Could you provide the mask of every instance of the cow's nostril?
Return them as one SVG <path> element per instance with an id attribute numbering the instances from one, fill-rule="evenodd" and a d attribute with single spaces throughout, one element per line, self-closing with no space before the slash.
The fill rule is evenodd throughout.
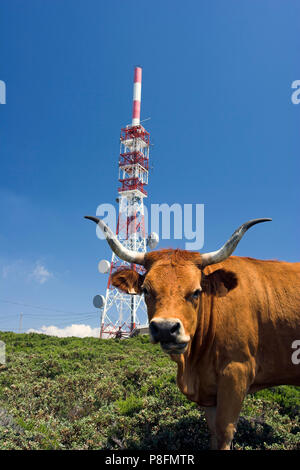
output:
<path id="1" fill-rule="evenodd" d="M 155 341 L 172 342 L 176 341 L 180 333 L 181 327 L 181 322 L 179 321 L 162 320 L 156 321 L 152 320 L 149 326 L 149 330 L 152 337 Z"/>
<path id="2" fill-rule="evenodd" d="M 159 330 L 158 326 L 154 323 L 156 322 L 151 322 L 149 328 L 152 335 L 154 336 L 158 334 Z"/>
<path id="3" fill-rule="evenodd" d="M 171 327 L 170 331 L 171 333 L 175 333 L 178 332 L 179 328 L 180 330 L 180 323 L 178 322 L 176 323 Z"/>

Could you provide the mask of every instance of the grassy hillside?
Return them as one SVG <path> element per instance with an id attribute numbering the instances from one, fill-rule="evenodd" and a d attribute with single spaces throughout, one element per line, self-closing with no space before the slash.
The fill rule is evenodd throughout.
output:
<path id="1" fill-rule="evenodd" d="M 208 432 L 202 411 L 179 392 L 175 382 L 176 365 L 156 346 L 150 345 L 148 337 L 140 337 L 121 341 L 90 338 L 59 338 L 35 334 L 0 333 L 0 339 L 6 343 L 7 355 L 7 367 L 0 370 L 0 449 L 146 449 L 156 451 L 200 450 L 208 448 Z M 234 449 L 300 449 L 300 430 L 299 415 L 300 389 L 293 387 L 277 387 L 246 398 L 234 443 Z"/>

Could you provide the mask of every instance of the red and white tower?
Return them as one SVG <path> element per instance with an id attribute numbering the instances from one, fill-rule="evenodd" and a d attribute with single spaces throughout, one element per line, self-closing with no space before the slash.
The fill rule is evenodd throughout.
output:
<path id="1" fill-rule="evenodd" d="M 155 233 L 146 238 L 144 219 L 144 198 L 148 196 L 145 188 L 148 182 L 150 135 L 140 123 L 142 68 L 137 66 L 134 71 L 133 102 L 132 123 L 121 129 L 119 164 L 119 186 L 118 190 L 119 214 L 116 234 L 121 243 L 130 250 L 146 252 L 148 243 L 151 248 L 155 247 L 159 239 Z M 112 286 L 111 277 L 115 271 L 125 266 L 130 266 L 127 262 L 121 260 L 113 253 L 110 263 L 104 260 L 99 262 L 99 270 L 104 273 L 109 271 L 109 276 L 105 298 L 100 299 L 99 306 L 103 305 L 101 324 L 100 337 L 123 336 L 130 334 L 138 324 L 146 323 L 146 310 L 143 297 L 124 293 Z M 131 265 L 131 268 L 142 272 L 142 268 L 137 265 Z"/>

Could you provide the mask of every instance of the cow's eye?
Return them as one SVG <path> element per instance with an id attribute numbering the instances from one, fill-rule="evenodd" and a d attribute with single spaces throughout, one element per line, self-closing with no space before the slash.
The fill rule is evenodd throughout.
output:
<path id="1" fill-rule="evenodd" d="M 197 299 L 198 299 L 201 293 L 201 291 L 202 290 L 198 289 L 194 291 L 192 295 L 192 298 L 196 300 Z"/>
<path id="2" fill-rule="evenodd" d="M 148 292 L 147 288 L 143 287 L 142 290 L 142 292 L 144 295 L 145 296 L 149 295 L 149 290 Z"/>

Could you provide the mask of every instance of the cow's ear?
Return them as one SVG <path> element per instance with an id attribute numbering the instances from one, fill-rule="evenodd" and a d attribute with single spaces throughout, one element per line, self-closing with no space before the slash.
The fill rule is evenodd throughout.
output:
<path id="1" fill-rule="evenodd" d="M 141 287 L 144 280 L 144 276 L 133 270 L 126 268 L 115 272 L 112 276 L 112 284 L 119 289 L 129 294 L 141 294 Z"/>
<path id="2" fill-rule="evenodd" d="M 235 273 L 231 271 L 228 271 L 223 269 L 219 269 L 208 275 L 202 274 L 202 281 L 201 283 L 203 292 L 220 297 L 224 296 L 230 291 L 237 287 L 238 283 L 238 279 Z"/>

